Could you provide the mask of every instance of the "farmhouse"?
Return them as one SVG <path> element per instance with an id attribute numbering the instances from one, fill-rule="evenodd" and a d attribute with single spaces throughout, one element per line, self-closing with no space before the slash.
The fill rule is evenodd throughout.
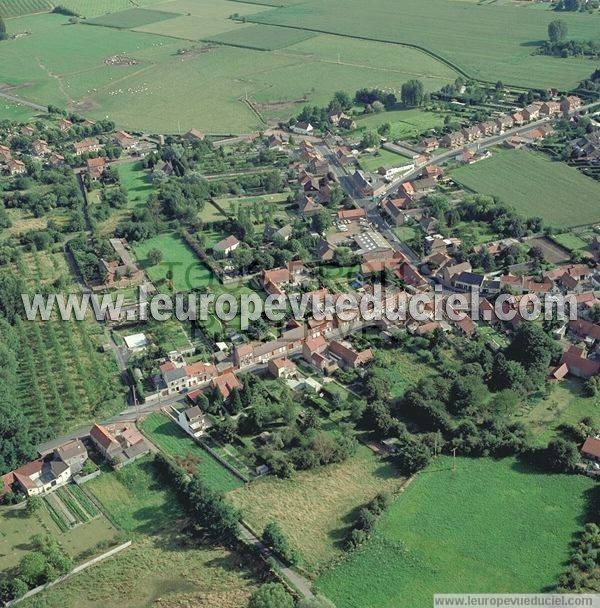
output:
<path id="1" fill-rule="evenodd" d="M 7 166 L 9 174 L 13 176 L 26 173 L 26 168 L 25 164 L 21 161 L 16 159 L 12 159 L 8 162 Z"/>
<path id="2" fill-rule="evenodd" d="M 213 251 L 220 253 L 222 255 L 227 256 L 237 249 L 241 243 L 234 235 L 230 235 L 217 243 L 213 247 Z"/>
<path id="3" fill-rule="evenodd" d="M 99 151 L 102 148 L 97 139 L 91 138 L 87 138 L 81 141 L 73 143 L 73 150 L 76 156 L 88 153 L 94 153 Z"/>
<path id="4" fill-rule="evenodd" d="M 587 358 L 584 349 L 572 345 L 564 352 L 560 363 L 568 366 L 569 373 L 577 377 L 587 379 L 599 373 L 600 371 L 600 363 L 596 361 Z"/>
<path id="5" fill-rule="evenodd" d="M 33 151 L 36 156 L 42 156 L 49 153 L 50 150 L 48 144 L 45 140 L 37 139 L 32 142 L 31 147 Z"/>
<path id="6" fill-rule="evenodd" d="M 184 139 L 192 142 L 197 141 L 203 141 L 205 138 L 205 134 L 202 132 L 194 128 L 193 128 L 186 132 L 183 136 Z"/>
<path id="7" fill-rule="evenodd" d="M 114 137 L 115 143 L 125 150 L 130 150 L 138 146 L 138 141 L 132 136 L 124 131 L 120 130 L 115 132 Z"/>
<path id="8" fill-rule="evenodd" d="M 560 108 L 563 113 L 567 114 L 581 107 L 582 103 L 580 98 L 576 96 L 568 96 L 561 100 L 560 104 Z"/>
<path id="9" fill-rule="evenodd" d="M 0 497 L 11 491 L 19 491 L 23 492 L 28 496 L 36 496 L 46 494 L 67 483 L 71 477 L 71 470 L 68 464 L 59 459 L 56 459 L 52 456 L 48 458 L 42 458 L 26 464 L 2 477 L 2 487 L 0 490 Z"/>
<path id="10" fill-rule="evenodd" d="M 104 157 L 94 157 L 96 158 L 91 158 L 86 161 L 86 165 L 87 171 L 91 179 L 95 181 L 99 179 L 103 174 L 104 170 L 106 166 L 106 162 Z"/>
<path id="11" fill-rule="evenodd" d="M 433 137 L 429 137 L 421 139 L 419 144 L 421 148 L 422 148 L 424 152 L 430 152 L 435 150 L 439 148 L 440 143 L 438 139 Z"/>

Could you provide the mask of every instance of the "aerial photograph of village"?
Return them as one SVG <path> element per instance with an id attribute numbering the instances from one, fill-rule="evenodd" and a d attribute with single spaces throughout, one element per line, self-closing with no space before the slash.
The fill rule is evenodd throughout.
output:
<path id="1" fill-rule="evenodd" d="M 426 608 L 438 606 L 600 606 L 600 0 L 0 0 L 0 607 L 39 608 Z"/>

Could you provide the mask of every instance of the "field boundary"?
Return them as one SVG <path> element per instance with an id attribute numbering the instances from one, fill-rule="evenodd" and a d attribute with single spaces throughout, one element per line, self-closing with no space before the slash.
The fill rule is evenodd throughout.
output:
<path id="1" fill-rule="evenodd" d="M 49 583 L 37 587 L 29 591 L 21 597 L 5 604 L 6 607 L 14 606 L 24 599 L 29 598 L 64 581 L 90 567 L 105 560 L 106 559 L 115 555 L 128 548 L 132 545 L 132 541 L 127 541 L 115 547 L 114 547 L 106 552 L 79 565 L 74 568 L 68 573 Z"/>

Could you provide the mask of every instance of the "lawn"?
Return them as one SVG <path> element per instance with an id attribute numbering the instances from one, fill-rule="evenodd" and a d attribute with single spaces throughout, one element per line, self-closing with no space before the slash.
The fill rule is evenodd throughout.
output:
<path id="1" fill-rule="evenodd" d="M 362 154 L 359 159 L 359 163 L 362 169 L 365 171 L 376 173 L 381 166 L 387 169 L 394 167 L 399 167 L 407 164 L 411 162 L 411 159 L 403 155 L 384 149 L 380 149 L 373 153 Z"/>
<path id="2" fill-rule="evenodd" d="M 69 530 L 62 532 L 53 520 L 45 506 L 34 514 L 27 515 L 23 507 L 10 507 L 0 506 L 0 573 L 15 566 L 26 553 L 31 550 L 31 538 L 37 534 L 52 534 L 61 544 L 67 553 L 77 561 L 81 554 L 95 549 L 100 542 L 113 540 L 117 535 L 118 531 L 104 516 L 100 516 Z"/>
<path id="3" fill-rule="evenodd" d="M 105 473 L 86 483 L 85 488 L 98 499 L 110 518 L 126 532 L 152 534 L 169 526 L 182 515 L 179 505 L 164 484 L 157 479 L 151 455 L 146 457 L 128 465 L 119 470 Z"/>
<path id="4" fill-rule="evenodd" d="M 232 492 L 228 497 L 244 512 L 244 517 L 259 534 L 266 524 L 273 520 L 277 521 L 301 555 L 301 565 L 311 571 L 317 571 L 333 560 L 343 555 L 342 545 L 358 508 L 382 491 L 392 492 L 400 486 L 403 481 L 391 466 L 378 459 L 368 448 L 361 446 L 356 454 L 345 462 L 309 471 L 298 472 L 292 479 L 262 478 Z"/>
<path id="5" fill-rule="evenodd" d="M 557 434 L 557 428 L 562 424 L 577 424 L 583 417 L 591 417 L 595 425 L 600 426 L 600 404 L 597 398 L 586 396 L 581 382 L 572 378 L 567 378 L 560 383 L 554 384 L 548 397 L 540 399 L 518 412 L 515 420 L 528 424 L 538 444 L 545 444 Z"/>
<path id="6" fill-rule="evenodd" d="M 395 140 L 399 140 L 417 137 L 418 135 L 431 129 L 443 127 L 445 114 L 438 112 L 430 112 L 418 109 L 411 109 L 409 110 L 395 110 L 358 117 L 357 122 L 357 128 L 360 130 L 371 130 L 375 131 L 381 124 L 389 123 L 391 127 L 390 139 Z"/>
<path id="7" fill-rule="evenodd" d="M 150 195 L 154 191 L 154 187 L 151 181 L 149 172 L 143 168 L 142 164 L 138 161 L 127 163 L 122 163 L 117 166 L 121 184 L 127 193 L 128 197 L 128 208 L 143 208 L 145 205 Z"/>
<path id="8" fill-rule="evenodd" d="M 181 238 L 174 233 L 165 233 L 151 238 L 140 243 L 134 247 L 136 257 L 153 282 L 158 282 L 165 279 L 170 268 L 173 273 L 173 286 L 176 291 L 188 291 L 201 286 L 207 286 L 220 283 L 210 269 L 201 262 L 196 255 Z M 159 249 L 163 254 L 163 260 L 157 265 L 152 266 L 146 254 L 152 249 Z"/>
<path id="9" fill-rule="evenodd" d="M 580 58 L 562 59 L 534 54 L 535 47 L 547 38 L 547 26 L 557 16 L 549 7 L 543 10 L 509 4 L 500 6 L 442 0 L 428 0 L 426 11 L 421 0 L 375 0 L 367 4 L 358 0 L 309 0 L 300 4 L 288 7 L 271 9 L 247 17 L 249 21 L 266 24 L 286 26 L 315 31 L 411 45 L 425 49 L 468 72 L 471 77 L 484 79 L 493 82 L 500 80 L 507 84 L 545 88 L 554 86 L 564 90 L 572 87 L 591 72 L 590 61 Z M 567 23 L 570 38 L 582 40 L 599 39 L 600 14 L 562 13 L 561 18 Z"/>
<path id="10" fill-rule="evenodd" d="M 141 428 L 155 445 L 168 456 L 177 460 L 182 461 L 192 459 L 197 468 L 197 472 L 208 486 L 217 491 L 227 492 L 242 485 L 242 482 L 223 466 L 206 451 L 199 446 L 178 426 L 164 415 L 157 413 L 152 413 L 143 421 Z"/>
<path id="11" fill-rule="evenodd" d="M 322 575 L 317 582 L 317 588 L 333 600 L 338 608 L 424 608 L 431 605 L 433 593 L 530 593 L 544 591 L 555 583 L 569 555 L 573 534 L 586 522 L 586 495 L 594 487 L 594 481 L 582 476 L 541 474 L 520 465 L 512 458 L 499 461 L 484 459 L 457 459 L 457 469 L 453 472 L 451 458 L 443 457 L 437 459 L 413 481 L 378 522 L 373 537 L 345 561 Z"/>
<path id="12" fill-rule="evenodd" d="M 489 158 L 471 165 L 463 165 L 451 173 L 453 179 L 470 189 L 485 194 L 497 196 L 501 201 L 515 208 L 524 217 L 541 216 L 548 224 L 560 227 L 584 225 L 600 221 L 600 184 L 564 163 L 552 161 L 544 155 L 526 150 L 503 150 L 496 152 Z"/>
<path id="13" fill-rule="evenodd" d="M 417 230 L 409 226 L 401 226 L 399 227 L 394 227 L 392 230 L 399 240 L 404 241 L 410 241 L 417 236 Z"/>

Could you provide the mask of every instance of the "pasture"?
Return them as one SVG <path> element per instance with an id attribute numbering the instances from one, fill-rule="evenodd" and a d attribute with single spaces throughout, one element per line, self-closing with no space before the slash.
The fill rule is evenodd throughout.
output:
<path id="1" fill-rule="evenodd" d="M 501 460 L 459 458 L 454 473 L 451 458 L 440 457 L 416 477 L 377 523 L 373 537 L 344 561 L 323 574 L 317 581 L 317 588 L 335 602 L 337 608 L 409 608 L 431 606 L 433 593 L 514 593 L 541 592 L 554 584 L 570 553 L 570 543 L 575 532 L 587 521 L 588 497 L 595 483 L 584 476 L 542 474 L 522 466 L 513 458 Z"/>
<path id="2" fill-rule="evenodd" d="M 168 456 L 180 462 L 194 467 L 208 487 L 216 491 L 227 492 L 239 486 L 243 483 L 208 453 L 198 445 L 175 423 L 164 415 L 159 413 L 152 413 L 145 419 L 141 425 L 142 430 L 157 447 Z"/>
<path id="3" fill-rule="evenodd" d="M 227 497 L 244 512 L 244 517 L 259 534 L 267 523 L 275 519 L 292 543 L 300 551 L 302 567 L 311 571 L 317 571 L 333 560 L 343 555 L 342 545 L 358 508 L 382 491 L 392 492 L 401 486 L 403 481 L 391 466 L 378 458 L 367 447 L 361 446 L 356 454 L 344 462 L 308 471 L 297 472 L 291 480 L 267 477 L 253 482 L 230 493 Z"/>
<path id="4" fill-rule="evenodd" d="M 149 9 L 134 8 L 93 18 L 86 21 L 85 24 L 123 29 L 131 29 L 168 20 L 176 16 L 176 13 L 171 13 Z"/>
<path id="5" fill-rule="evenodd" d="M 431 129 L 443 127 L 445 114 L 438 112 L 431 112 L 418 109 L 410 109 L 408 110 L 394 110 L 380 113 L 361 116 L 356 119 L 357 125 L 357 130 L 371 130 L 375 131 L 381 124 L 389 123 L 391 127 L 390 135 L 390 139 L 395 140 L 409 139 L 417 136 Z"/>
<path id="6" fill-rule="evenodd" d="M 113 13 L 131 8 L 132 4 L 130 0 L 60 0 L 61 5 L 75 12 L 82 17 L 90 18 L 109 13 Z M 161 0 L 136 0 L 135 5 L 141 7 L 157 3 Z"/>
<path id="7" fill-rule="evenodd" d="M 233 46 L 263 50 L 272 50 L 285 48 L 316 36 L 314 33 L 298 30 L 273 26 L 251 25 L 246 26 L 211 37 L 210 41 Z"/>
<path id="8" fill-rule="evenodd" d="M 506 84 L 544 88 L 548 87 L 569 88 L 591 73 L 590 61 L 579 58 L 562 59 L 532 54 L 537 45 L 547 38 L 547 26 L 557 15 L 548 8 L 544 10 L 509 4 L 499 6 L 441 0 L 428 0 L 426 10 L 421 0 L 376 0 L 367 4 L 358 0 L 334 0 L 325 3 L 320 0 L 309 0 L 301 4 L 267 10 L 247 17 L 250 22 L 293 27 L 307 30 L 414 46 L 428 50 L 449 63 L 463 69 L 472 77 L 495 82 L 500 79 Z M 600 14 L 565 13 L 560 16 L 567 22 L 570 37 L 582 40 L 599 39 Z"/>
<path id="9" fill-rule="evenodd" d="M 512 207 L 524 217 L 540 216 L 548 225 L 560 227 L 591 224 L 600 221 L 600 184 L 564 163 L 553 161 L 541 154 L 525 150 L 497 150 L 491 157 L 471 165 L 464 165 L 451 172 L 452 178 L 464 186 L 479 193 L 498 197 L 500 201 Z"/>

